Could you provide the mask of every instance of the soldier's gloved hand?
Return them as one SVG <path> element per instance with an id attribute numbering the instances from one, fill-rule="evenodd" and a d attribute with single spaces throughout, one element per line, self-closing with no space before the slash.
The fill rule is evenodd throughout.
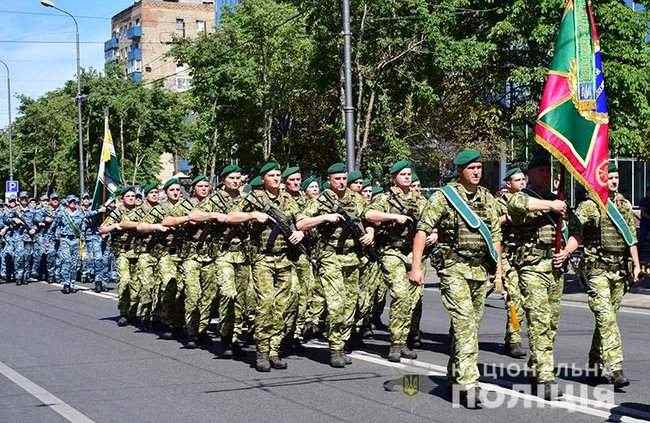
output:
<path id="1" fill-rule="evenodd" d="M 571 253 L 565 249 L 564 249 L 559 252 L 554 254 L 553 259 L 553 263 L 556 268 L 559 268 L 563 266 L 566 260 L 570 257 Z"/>
<path id="2" fill-rule="evenodd" d="M 301 231 L 294 231 L 289 238 L 290 243 L 295 245 L 301 242 L 304 237 L 304 233 Z"/>
<path id="3" fill-rule="evenodd" d="M 394 217 L 394 221 L 401 225 L 403 225 L 412 220 L 409 216 L 397 214 Z"/>

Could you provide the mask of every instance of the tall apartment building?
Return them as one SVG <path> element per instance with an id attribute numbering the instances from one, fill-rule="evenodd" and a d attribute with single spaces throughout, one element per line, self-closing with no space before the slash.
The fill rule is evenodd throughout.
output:
<path id="1" fill-rule="evenodd" d="M 192 38 L 213 28 L 215 15 L 214 0 L 140 0 L 112 17 L 111 26 L 112 37 L 104 44 L 106 64 L 117 62 L 123 65 L 128 76 L 134 81 L 138 82 L 142 81 L 161 80 L 166 88 L 173 91 L 183 91 L 189 88 L 190 81 L 188 72 L 182 65 L 165 57 L 174 38 Z"/>

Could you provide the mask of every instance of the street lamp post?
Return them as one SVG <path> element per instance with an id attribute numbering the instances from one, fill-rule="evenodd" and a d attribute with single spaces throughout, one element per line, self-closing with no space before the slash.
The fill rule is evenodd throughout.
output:
<path id="1" fill-rule="evenodd" d="M 355 169 L 354 123 L 354 109 L 352 95 L 352 69 L 351 58 L 352 52 L 351 41 L 352 35 L 350 27 L 350 0 L 342 0 L 343 35 L 344 39 L 344 55 L 345 95 L 344 102 L 346 147 L 347 159 L 347 169 L 349 173 Z"/>
<path id="2" fill-rule="evenodd" d="M 7 86 L 8 108 L 8 124 L 7 128 L 9 144 L 9 154 L 10 176 L 10 180 L 13 180 L 13 152 L 12 129 L 11 125 L 12 123 L 12 117 L 11 94 L 11 84 L 10 71 L 9 67 L 6 62 L 0 59 L 0 63 L 5 67 L 7 75 Z"/>
<path id="3" fill-rule="evenodd" d="M 83 140 L 82 117 L 82 105 L 81 82 L 80 55 L 79 30 L 78 23 L 75 17 L 70 13 L 55 6 L 52 0 L 41 0 L 40 2 L 43 6 L 55 9 L 71 17 L 75 24 L 76 46 L 76 58 L 77 80 L 77 93 L 76 97 L 78 117 L 78 138 L 79 160 L 79 164 L 80 196 L 85 192 L 84 175 L 84 157 Z"/>

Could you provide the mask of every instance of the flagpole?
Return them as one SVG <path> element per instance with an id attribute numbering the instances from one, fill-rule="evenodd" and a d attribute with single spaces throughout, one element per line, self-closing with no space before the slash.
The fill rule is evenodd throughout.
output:
<path id="1" fill-rule="evenodd" d="M 563 216 L 559 216 L 556 224 L 555 233 L 555 253 L 559 253 L 562 249 L 563 239 Z M 565 167 L 560 163 L 560 175 L 559 184 L 557 192 L 557 200 L 565 201 L 566 196 L 565 191 Z"/>

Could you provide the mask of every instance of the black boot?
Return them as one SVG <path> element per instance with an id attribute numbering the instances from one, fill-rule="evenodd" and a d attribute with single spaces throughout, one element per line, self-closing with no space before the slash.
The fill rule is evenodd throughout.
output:
<path id="1" fill-rule="evenodd" d="M 69 284 L 64 284 L 62 290 L 63 294 L 69 294 L 71 293 L 71 289 Z"/>
<path id="2" fill-rule="evenodd" d="M 526 356 L 526 351 L 522 348 L 521 343 L 517 342 L 518 343 L 509 343 L 505 344 L 505 348 L 504 349 L 506 354 L 514 358 L 522 358 Z"/>
<path id="3" fill-rule="evenodd" d="M 417 359 L 417 353 L 405 345 L 391 345 L 388 356 L 388 360 L 392 362 L 396 362 L 397 363 L 401 361 L 401 358 L 410 359 Z"/>
<path id="4" fill-rule="evenodd" d="M 128 325 L 128 320 L 126 317 L 122 316 L 121 316 L 118 321 L 117 324 L 119 327 L 124 327 Z"/>
<path id="5" fill-rule="evenodd" d="M 330 364 L 332 367 L 339 368 L 344 368 L 346 364 L 345 361 L 345 355 L 343 351 L 335 351 L 331 350 L 330 353 Z"/>
<path id="6" fill-rule="evenodd" d="M 481 397 L 482 392 L 480 387 L 474 387 L 467 390 L 461 391 L 459 395 L 459 403 L 468 409 L 480 409 L 482 404 Z"/>
<path id="7" fill-rule="evenodd" d="M 103 290 L 103 285 L 101 281 L 95 281 L 95 285 L 94 290 L 96 293 L 101 293 Z"/>
<path id="8" fill-rule="evenodd" d="M 271 368 L 271 364 L 267 355 L 263 353 L 258 352 L 256 358 L 255 369 L 260 372 L 270 372 Z"/>
<path id="9" fill-rule="evenodd" d="M 279 356 L 272 356 L 269 358 L 270 364 L 270 366 L 274 369 L 286 369 L 288 366 L 286 362 L 282 360 Z"/>
<path id="10" fill-rule="evenodd" d="M 543 398 L 548 401 L 555 401 L 560 399 L 563 397 L 564 393 L 562 389 L 558 384 L 551 382 L 546 382 L 541 385 L 543 390 Z"/>
<path id="11" fill-rule="evenodd" d="M 609 383 L 613 384 L 615 389 L 620 389 L 622 388 L 630 385 L 630 381 L 626 378 L 622 370 L 618 371 L 615 371 L 608 377 Z"/>

